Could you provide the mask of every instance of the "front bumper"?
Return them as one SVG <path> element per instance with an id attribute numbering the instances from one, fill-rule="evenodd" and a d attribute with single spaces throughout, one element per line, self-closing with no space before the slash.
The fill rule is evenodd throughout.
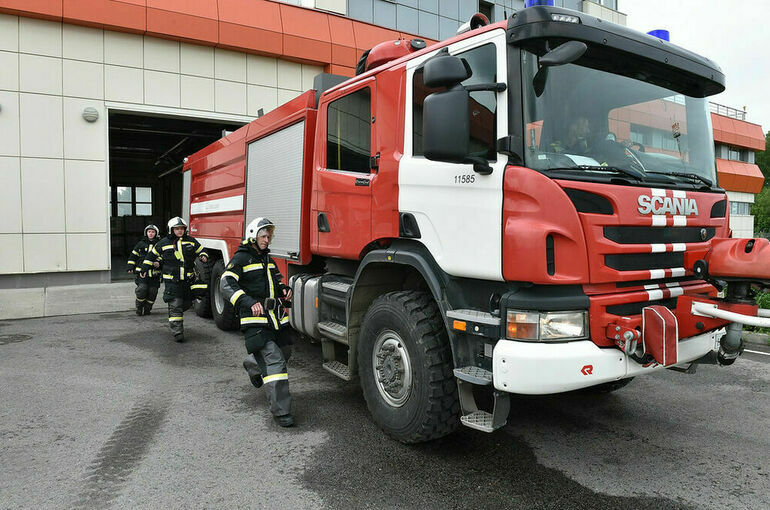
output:
<path id="1" fill-rule="evenodd" d="M 615 347 L 601 348 L 589 340 L 560 343 L 544 343 L 513 341 L 501 339 L 496 343 L 493 353 L 493 384 L 496 389 L 510 393 L 539 395 L 565 392 L 647 373 L 666 368 L 662 365 L 643 366 Z M 678 340 L 678 365 L 686 364 L 719 349 L 719 341 L 725 333 L 724 328 L 703 334 Z"/>

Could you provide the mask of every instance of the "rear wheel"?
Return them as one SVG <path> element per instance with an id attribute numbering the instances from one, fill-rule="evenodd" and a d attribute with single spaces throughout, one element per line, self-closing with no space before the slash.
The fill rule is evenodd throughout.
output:
<path id="1" fill-rule="evenodd" d="M 239 319 L 233 306 L 229 301 L 225 299 L 220 287 L 220 282 L 222 275 L 225 271 L 225 265 L 223 260 L 218 260 L 213 266 L 211 274 L 211 280 L 209 286 L 210 294 L 211 308 L 216 325 L 221 329 L 227 331 L 239 329 Z"/>
<path id="2" fill-rule="evenodd" d="M 200 258 L 196 258 L 194 265 L 197 281 L 201 283 L 205 283 L 210 286 L 211 284 L 211 276 L 213 264 L 210 260 L 204 263 Z M 208 318 L 212 317 L 210 293 L 206 293 L 204 296 L 194 299 L 193 306 L 196 314 L 200 317 Z"/>
<path id="3" fill-rule="evenodd" d="M 453 432 L 459 424 L 459 405 L 448 338 L 438 309 L 431 296 L 423 292 L 405 291 L 385 294 L 374 301 L 364 317 L 358 347 L 358 356 L 362 390 L 369 410 L 375 422 L 390 436 L 405 443 L 415 443 L 439 438 Z"/>

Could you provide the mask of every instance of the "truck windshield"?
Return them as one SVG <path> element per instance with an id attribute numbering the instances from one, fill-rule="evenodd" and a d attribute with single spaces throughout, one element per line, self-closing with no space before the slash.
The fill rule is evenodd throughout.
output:
<path id="1" fill-rule="evenodd" d="M 653 182 L 657 185 L 711 187 L 716 184 L 715 164 L 710 115 L 706 99 L 686 96 L 652 83 L 575 64 L 570 64 L 549 68 L 544 90 L 538 97 L 532 82 L 538 68 L 536 54 L 522 50 L 523 99 L 525 131 L 525 165 L 556 177 L 586 180 L 606 180 L 608 176 L 620 176 L 628 181 Z"/>

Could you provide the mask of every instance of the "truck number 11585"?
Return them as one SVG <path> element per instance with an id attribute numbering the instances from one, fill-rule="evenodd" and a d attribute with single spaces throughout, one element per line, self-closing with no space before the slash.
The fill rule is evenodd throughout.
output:
<path id="1" fill-rule="evenodd" d="M 475 175 L 471 174 L 463 174 L 461 175 L 455 175 L 454 178 L 454 183 L 457 184 L 471 184 L 475 182 Z"/>

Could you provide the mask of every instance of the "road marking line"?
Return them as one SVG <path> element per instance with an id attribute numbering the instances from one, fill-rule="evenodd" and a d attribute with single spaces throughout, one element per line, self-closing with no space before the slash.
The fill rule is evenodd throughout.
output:
<path id="1" fill-rule="evenodd" d="M 744 349 L 744 352 L 746 352 L 763 355 L 768 356 L 770 356 L 770 353 L 763 352 Z"/>

